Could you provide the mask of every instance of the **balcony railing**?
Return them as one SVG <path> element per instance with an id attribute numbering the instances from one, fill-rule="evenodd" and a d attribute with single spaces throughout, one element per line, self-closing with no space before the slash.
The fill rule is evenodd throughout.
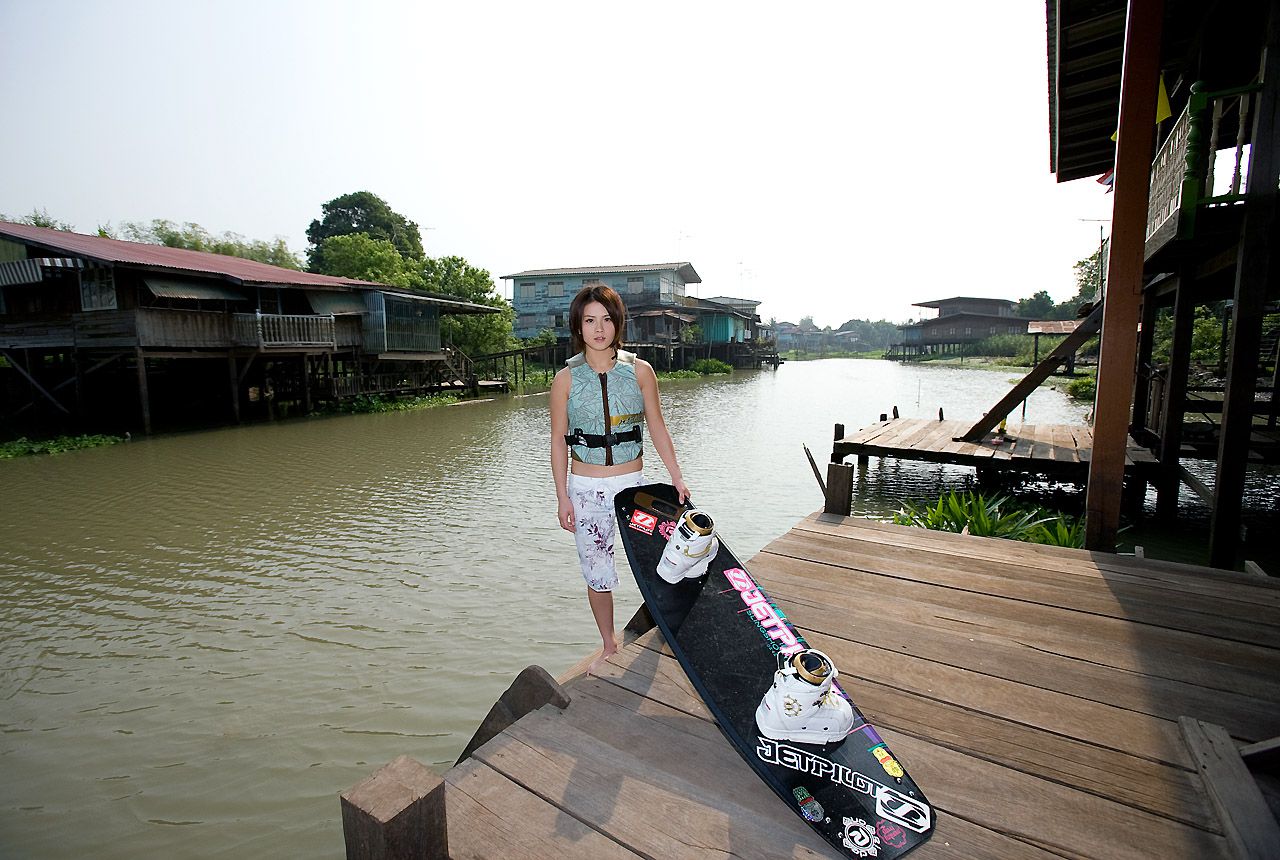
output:
<path id="1" fill-rule="evenodd" d="M 1249 134 L 1250 111 L 1261 88 L 1260 84 L 1207 93 L 1197 83 L 1192 85 L 1190 99 L 1152 163 L 1146 238 L 1149 255 L 1172 239 L 1186 239 L 1194 235 L 1196 215 L 1198 207 L 1233 205 L 1243 201 L 1248 179 L 1244 146 Z M 1219 152 L 1232 150 L 1232 178 L 1224 193 L 1215 194 L 1215 176 Z"/>
<path id="2" fill-rule="evenodd" d="M 320 346 L 334 347 L 336 343 L 335 316 L 260 314 L 233 313 L 233 342 L 239 346 L 250 346 L 262 348 Z"/>

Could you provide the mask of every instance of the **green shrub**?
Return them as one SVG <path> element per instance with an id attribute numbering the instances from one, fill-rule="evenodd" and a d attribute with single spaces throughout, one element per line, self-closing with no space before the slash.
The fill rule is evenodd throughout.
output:
<path id="1" fill-rule="evenodd" d="M 25 437 L 5 443 L 0 443 L 0 459 L 5 459 L 28 455 L 53 454 L 115 444 L 125 441 L 123 437 L 108 435 L 82 435 L 80 436 L 63 436 L 48 440 L 31 440 Z"/>
<path id="2" fill-rule="evenodd" d="M 953 491 L 941 496 L 936 502 L 905 502 L 892 521 L 898 524 L 979 536 L 996 537 L 1040 544 L 1081 548 L 1084 538 L 1084 519 L 1034 506 L 1026 506 L 1007 496 L 999 495 L 989 499 L 975 492 L 957 493 Z"/>
<path id="3" fill-rule="evenodd" d="M 661 379 L 693 379 L 700 378 L 701 374 L 692 370 L 678 370 L 674 371 L 662 371 L 655 374 Z"/>
<path id="4" fill-rule="evenodd" d="M 1067 387 L 1067 394 L 1071 397 L 1078 400 L 1091 401 L 1095 400 L 1096 390 L 1096 378 L 1092 376 L 1081 376 L 1071 381 Z"/>
<path id="5" fill-rule="evenodd" d="M 697 359 L 691 363 L 689 369 L 694 372 L 701 375 L 722 374 L 730 374 L 733 370 L 732 366 L 722 361 L 715 359 Z"/>
<path id="6" fill-rule="evenodd" d="M 376 413 L 413 410 L 448 405 L 458 402 L 460 397 L 452 394 L 435 394 L 405 398 L 384 397 L 379 395 L 360 395 L 339 407 L 339 411 L 351 413 Z"/>

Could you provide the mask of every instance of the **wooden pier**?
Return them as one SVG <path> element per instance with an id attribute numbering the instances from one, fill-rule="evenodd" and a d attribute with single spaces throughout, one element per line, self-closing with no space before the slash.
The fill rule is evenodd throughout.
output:
<path id="1" fill-rule="evenodd" d="M 844 457 L 856 455 L 862 464 L 871 456 L 914 460 L 1047 475 L 1082 482 L 1087 478 L 1090 455 L 1093 444 L 1092 428 L 1083 425 L 1029 424 L 1009 426 L 1003 435 L 993 430 L 974 442 L 959 440 L 970 428 L 970 422 L 905 418 L 891 418 L 876 423 L 842 439 L 838 427 L 832 450 L 832 462 L 840 462 Z M 1126 471 L 1145 476 L 1158 465 L 1157 458 L 1130 437 L 1126 454 Z"/>
<path id="2" fill-rule="evenodd" d="M 935 834 L 911 858 L 1211 858 L 1280 856 L 1280 834 L 1259 783 L 1278 806 L 1274 737 L 1280 734 L 1280 586 L 1272 579 L 1172 563 L 922 530 L 814 513 L 751 560 L 749 566 L 810 642 L 835 658 L 844 684 L 938 811 Z M 763 785 L 721 735 L 656 629 L 631 639 L 598 678 L 572 670 L 562 677 L 568 707 L 547 704 L 511 724 L 446 774 L 438 797 L 448 810 L 448 855 L 456 858 L 837 857 Z"/>

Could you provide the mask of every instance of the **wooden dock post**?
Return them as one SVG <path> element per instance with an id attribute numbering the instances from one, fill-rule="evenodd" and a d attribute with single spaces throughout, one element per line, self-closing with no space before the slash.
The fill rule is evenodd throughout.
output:
<path id="1" fill-rule="evenodd" d="M 851 514 L 852 481 L 854 469 L 853 465 L 838 462 L 828 463 L 826 486 L 826 494 L 824 512 L 846 516 Z"/>
<path id="2" fill-rule="evenodd" d="M 444 860 L 449 856 L 445 801 L 446 790 L 443 779 L 409 756 L 400 756 L 340 796 L 347 860 Z"/>
<path id="3" fill-rule="evenodd" d="M 455 764 L 463 762 L 478 748 L 499 734 L 525 715 L 550 703 L 561 709 L 567 708 L 571 698 L 561 685 L 541 666 L 531 665 L 522 670 L 510 686 L 499 698 L 492 707 Z"/>

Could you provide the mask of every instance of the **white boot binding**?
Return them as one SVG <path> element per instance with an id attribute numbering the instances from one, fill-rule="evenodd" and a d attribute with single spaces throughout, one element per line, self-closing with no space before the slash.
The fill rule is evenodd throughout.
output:
<path id="1" fill-rule="evenodd" d="M 685 578 L 695 578 L 704 575 L 719 550 L 719 543 L 714 531 L 714 522 L 710 516 L 701 510 L 691 508 L 681 515 L 657 565 L 657 573 L 665 581 L 673 585 Z"/>
<path id="2" fill-rule="evenodd" d="M 756 721 L 761 733 L 771 739 L 816 744 L 834 743 L 843 740 L 853 728 L 854 721 L 851 704 L 832 688 L 838 672 L 829 657 L 815 648 L 799 652 L 783 662 L 780 655 L 780 667 L 775 673 L 772 685 L 765 693 L 756 711 Z"/>

